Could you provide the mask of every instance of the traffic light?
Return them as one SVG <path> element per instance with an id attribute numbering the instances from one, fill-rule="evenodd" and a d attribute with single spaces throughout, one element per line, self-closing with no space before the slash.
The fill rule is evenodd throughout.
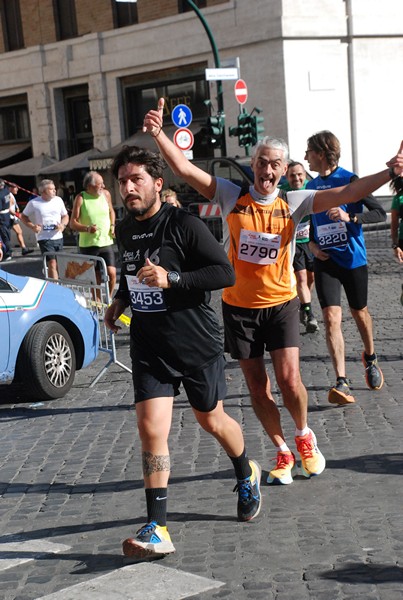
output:
<path id="1" fill-rule="evenodd" d="M 253 118 L 250 114 L 245 112 L 241 112 L 238 116 L 238 140 L 239 146 L 243 147 L 247 147 L 252 145 L 252 118 Z"/>
<path id="2" fill-rule="evenodd" d="M 252 116 L 251 117 L 251 129 L 252 145 L 255 145 L 262 137 L 262 135 L 261 135 L 264 131 L 264 127 L 262 124 L 264 121 L 264 117 L 258 116 L 259 115 L 254 115 Z"/>
<path id="3" fill-rule="evenodd" d="M 225 134 L 225 117 L 222 113 L 218 115 L 208 117 L 207 122 L 207 137 L 209 138 L 209 142 L 215 147 L 220 148 L 223 143 L 223 138 Z"/>

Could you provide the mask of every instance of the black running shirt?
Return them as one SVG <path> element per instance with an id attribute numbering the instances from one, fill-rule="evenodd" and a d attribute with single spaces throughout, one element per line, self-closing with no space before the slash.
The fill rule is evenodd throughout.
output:
<path id="1" fill-rule="evenodd" d="M 116 236 L 122 266 L 119 287 L 115 297 L 122 300 L 132 308 L 131 332 L 132 348 L 137 360 L 150 367 L 153 372 L 160 375 L 179 376 L 186 375 L 212 364 L 223 352 L 223 341 L 217 316 L 209 304 L 210 291 L 233 285 L 235 280 L 234 273 L 224 250 L 200 219 L 167 203 L 163 203 L 158 213 L 144 221 L 138 221 L 130 214 L 117 225 Z M 179 287 L 165 289 L 148 287 L 138 283 L 136 275 L 147 259 L 167 270 L 180 272 Z"/>

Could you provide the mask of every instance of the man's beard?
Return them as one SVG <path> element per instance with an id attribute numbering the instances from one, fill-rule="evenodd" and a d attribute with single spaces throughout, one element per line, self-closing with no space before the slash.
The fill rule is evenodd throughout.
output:
<path id="1" fill-rule="evenodd" d="M 153 195 L 146 199 L 141 207 L 137 208 L 128 206 L 127 203 L 127 197 L 125 200 L 125 206 L 128 213 L 135 217 L 144 216 L 155 204 L 157 200 L 157 195 L 155 191 L 154 191 Z M 128 197 L 130 201 L 130 194 Z M 133 194 L 133 196 L 137 196 Z"/>

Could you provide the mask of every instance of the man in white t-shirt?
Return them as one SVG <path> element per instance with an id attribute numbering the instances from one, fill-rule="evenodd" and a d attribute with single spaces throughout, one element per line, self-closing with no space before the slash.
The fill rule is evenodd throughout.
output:
<path id="1" fill-rule="evenodd" d="M 41 181 L 38 188 L 40 195 L 29 201 L 21 215 L 21 220 L 30 228 L 35 232 L 38 243 L 42 253 L 49 252 L 58 252 L 63 250 L 63 232 L 69 221 L 68 213 L 62 199 L 56 195 L 56 187 L 52 180 L 46 179 Z M 53 279 L 58 279 L 56 256 L 49 255 L 47 258 L 48 276 Z"/>

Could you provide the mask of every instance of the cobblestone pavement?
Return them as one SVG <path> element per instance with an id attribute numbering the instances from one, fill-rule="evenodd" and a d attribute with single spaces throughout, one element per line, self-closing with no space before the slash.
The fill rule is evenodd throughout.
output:
<path id="1" fill-rule="evenodd" d="M 276 454 L 256 418 L 237 363 L 229 359 L 227 373 L 229 393 L 225 403 L 227 411 L 243 424 L 248 453 L 263 466 L 263 507 L 259 517 L 248 525 L 236 522 L 236 497 L 230 462 L 216 442 L 196 425 L 184 394 L 176 400 L 171 435 L 172 475 L 169 493 L 169 528 L 177 552 L 151 565 L 162 565 L 183 575 L 191 574 L 224 583 L 221 587 L 193 596 L 205 600 L 228 598 L 235 600 L 346 600 L 350 598 L 369 600 L 403 599 L 403 531 L 402 502 L 403 462 L 402 307 L 400 303 L 402 268 L 392 261 L 390 248 L 380 247 L 369 242 L 370 285 L 369 308 L 373 317 L 376 348 L 386 381 L 379 393 L 366 389 L 361 361 L 362 346 L 351 316 L 344 310 L 344 326 L 348 375 L 352 379 L 356 404 L 340 408 L 327 403 L 327 391 L 335 379 L 324 341 L 323 324 L 318 334 L 301 334 L 301 370 L 309 395 L 309 423 L 316 433 L 320 447 L 327 460 L 327 468 L 321 476 L 308 480 L 298 476 L 290 486 L 267 486 L 264 481 Z M 113 364 L 93 389 L 87 386 L 106 361 L 102 355 L 93 366 L 77 374 L 74 387 L 65 398 L 47 403 L 22 402 L 10 392 L 1 391 L 0 561 L 25 560 L 0 571 L 0 597 L 6 600 L 33 600 L 113 572 L 129 563 L 121 557 L 121 541 L 144 523 L 145 507 L 130 375 Z M 144 592 L 144 598 L 190 598 L 184 578 L 177 594 Z M 144 580 L 140 573 L 132 582 L 133 596 L 106 592 L 97 598 L 136 598 Z M 118 359 L 128 364 L 128 330 L 124 330 L 117 339 Z M 293 425 L 277 394 L 287 437 L 293 447 Z M 55 544 L 53 551 L 47 546 L 34 546 L 43 542 Z M 51 598 L 74 598 L 61 593 Z M 213 302 L 219 307 L 218 293 Z M 266 367 L 272 372 L 269 358 Z"/>

